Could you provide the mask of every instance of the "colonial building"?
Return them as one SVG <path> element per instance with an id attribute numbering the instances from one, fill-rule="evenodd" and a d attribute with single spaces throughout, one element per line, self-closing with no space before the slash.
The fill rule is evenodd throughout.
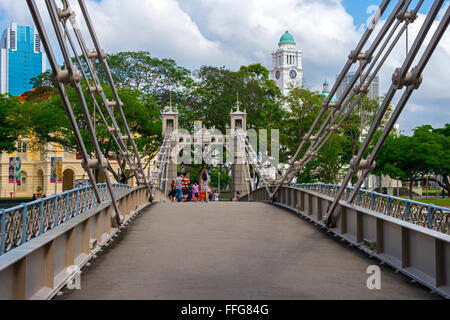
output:
<path id="1" fill-rule="evenodd" d="M 297 49 L 294 38 L 287 30 L 282 36 L 278 45 L 278 50 L 272 54 L 272 60 L 273 68 L 271 72 L 271 79 L 275 81 L 277 85 L 280 89 L 283 95 L 287 95 L 289 93 L 289 89 L 293 86 L 302 86 L 303 80 L 302 55 L 301 50 Z"/>
<path id="2" fill-rule="evenodd" d="M 330 94 L 330 90 L 328 81 L 326 79 L 323 84 L 322 96 L 323 95 L 326 97 L 324 98 L 328 98 L 329 94 Z M 331 102 L 337 102 L 337 100 L 335 96 L 333 96 L 333 99 L 332 97 Z"/>
<path id="3" fill-rule="evenodd" d="M 4 152 L 0 154 L 0 198 L 7 198 L 12 197 L 22 198 L 31 197 L 35 194 L 50 195 L 73 189 L 79 185 L 87 183 L 88 177 L 81 165 L 82 160 L 71 150 L 64 148 L 57 144 L 41 144 L 34 138 L 24 138 L 17 142 L 17 151 L 10 154 Z M 9 163 L 11 157 L 20 157 L 21 166 L 20 171 L 19 180 L 10 180 Z M 62 158 L 61 179 L 58 183 L 52 183 L 52 166 L 51 161 L 52 157 Z M 118 173 L 119 166 L 116 160 L 110 160 L 111 166 Z M 111 172 L 109 175 L 112 182 L 116 181 Z M 99 183 L 105 182 L 104 177 L 99 177 Z"/>

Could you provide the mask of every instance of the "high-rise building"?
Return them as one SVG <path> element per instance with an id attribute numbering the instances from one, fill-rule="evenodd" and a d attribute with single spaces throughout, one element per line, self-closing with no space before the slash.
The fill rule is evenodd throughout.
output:
<path id="1" fill-rule="evenodd" d="M 287 31 L 282 36 L 278 45 L 278 50 L 272 54 L 273 68 L 271 72 L 271 79 L 275 81 L 277 85 L 280 89 L 283 95 L 287 95 L 291 86 L 302 86 L 303 77 L 302 60 L 302 54 L 301 50 L 298 50 L 293 36 Z"/>
<path id="2" fill-rule="evenodd" d="M 345 90 L 348 86 L 353 78 L 355 74 L 355 72 L 351 72 L 346 75 L 346 76 L 339 87 L 336 93 L 336 98 L 341 101 L 342 94 L 343 96 Z M 378 99 L 379 95 L 379 76 L 377 75 L 369 87 L 369 91 L 367 95 L 367 97 L 374 100 Z M 357 85 L 359 82 L 358 80 Z"/>
<path id="3" fill-rule="evenodd" d="M 0 43 L 0 93 L 4 94 L 9 93 L 10 95 L 17 96 L 32 89 L 32 85 L 30 84 L 30 80 L 35 77 L 46 71 L 46 56 L 43 52 L 42 46 L 39 35 L 34 27 L 28 26 L 24 26 L 12 23 L 10 28 L 5 29 L 2 35 Z"/>

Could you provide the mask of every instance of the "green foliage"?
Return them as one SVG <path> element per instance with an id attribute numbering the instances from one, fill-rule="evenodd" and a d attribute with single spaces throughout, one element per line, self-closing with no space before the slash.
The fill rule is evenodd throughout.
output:
<path id="1" fill-rule="evenodd" d="M 205 120 L 207 126 L 215 128 L 224 132 L 229 128 L 230 116 L 230 112 L 235 111 L 237 99 L 239 97 L 241 111 L 246 110 L 248 115 L 247 120 L 249 127 L 256 129 L 274 127 L 274 119 L 279 118 L 279 105 L 280 91 L 273 81 L 269 80 L 268 75 L 268 70 L 259 64 L 242 67 L 237 71 L 232 71 L 224 68 L 220 68 L 209 66 L 204 66 L 194 73 L 196 80 L 184 102 L 180 109 L 181 114 L 180 119 L 180 125 L 186 128 L 192 128 L 194 120 Z"/>
<path id="2" fill-rule="evenodd" d="M 15 150 L 16 146 L 16 142 L 20 136 L 26 134 L 29 123 L 26 113 L 24 114 L 21 108 L 21 102 L 17 98 L 0 95 L 0 152 L 6 151 L 7 152 L 11 152 Z"/>
<path id="3" fill-rule="evenodd" d="M 435 129 L 428 125 L 416 128 L 413 136 L 393 135 L 389 136 L 384 145 L 381 149 L 377 158 L 377 163 L 374 174 L 384 174 L 400 180 L 408 180 L 412 183 L 415 179 L 419 179 L 421 175 L 432 174 L 437 174 L 443 176 L 445 183 L 437 182 L 443 187 L 450 191 L 450 161 L 447 160 L 450 153 L 450 135 L 448 135 L 450 126 L 447 124 L 445 128 Z"/>
<path id="4" fill-rule="evenodd" d="M 134 52 L 120 52 L 116 54 L 108 55 L 107 60 L 114 81 L 117 87 L 138 90 L 150 95 L 154 98 L 158 106 L 161 108 L 169 104 L 170 92 L 174 92 L 173 97 L 176 102 L 177 92 L 182 95 L 185 88 L 189 88 L 192 82 L 190 75 L 191 73 L 188 69 L 178 66 L 173 59 L 160 59 L 151 57 L 149 52 L 145 51 L 136 51 Z M 97 64 L 97 71 L 101 79 L 105 82 L 107 81 L 106 75 L 102 66 Z"/>
<path id="5" fill-rule="evenodd" d="M 34 85 L 33 86 L 33 88 L 44 87 L 51 87 L 52 85 L 52 83 L 50 79 L 50 71 L 45 71 L 47 72 L 42 73 L 36 77 L 35 77 L 30 80 L 30 84 Z"/>
<path id="6" fill-rule="evenodd" d="M 225 171 L 218 169 L 213 169 L 210 171 L 211 181 L 211 186 L 214 188 L 218 188 L 219 186 L 219 172 L 220 174 L 220 187 L 223 188 L 223 187 L 231 184 L 231 178 Z"/>
<path id="7" fill-rule="evenodd" d="M 230 123 L 230 112 L 236 111 L 236 102 L 238 96 L 241 111 L 246 110 L 248 129 L 268 129 L 270 142 L 270 129 L 280 129 L 280 160 L 285 163 L 292 157 L 322 108 L 325 97 L 320 93 L 294 87 L 287 97 L 283 97 L 275 82 L 269 79 L 269 71 L 260 64 L 245 66 L 236 71 L 229 70 L 223 67 L 204 66 L 192 74 L 189 70 L 178 65 L 174 60 L 153 58 L 148 51 L 135 51 L 109 55 L 107 59 L 113 79 L 119 90 L 119 94 L 124 104 L 124 112 L 132 131 L 136 136 L 136 143 L 141 154 L 152 158 L 159 148 L 161 140 L 161 128 L 160 113 L 169 103 L 170 95 L 174 106 L 180 111 L 180 127 L 191 130 L 195 120 L 203 120 L 205 125 L 210 128 L 214 127 L 225 133 Z M 303 182 L 319 181 L 324 182 L 337 182 L 344 167 L 358 150 L 361 136 L 361 129 L 371 123 L 379 102 L 364 98 L 337 135 L 333 136 L 319 153 L 317 158 L 310 161 L 298 178 Z M 75 151 L 76 142 L 59 96 L 53 95 L 47 99 L 33 99 L 33 92 L 29 101 L 19 107 L 26 116 L 21 123 L 28 123 L 25 130 L 34 131 L 42 143 L 58 143 Z M 103 153 L 111 157 L 116 157 L 116 147 L 100 117 L 98 110 L 94 110 L 92 98 L 85 94 L 92 120 L 95 124 L 97 137 Z M 88 152 L 93 154 L 93 148 L 75 91 L 68 85 L 67 93 L 80 127 Z M 32 80 L 33 86 L 40 90 L 51 84 L 48 71 Z M 102 66 L 97 62 L 96 69 L 102 82 L 107 84 L 107 78 Z M 189 166 L 191 173 L 191 180 L 195 181 L 203 167 Z M 221 184 L 227 184 L 229 177 L 224 171 L 221 175 Z M 107 85 L 103 85 L 108 99 L 113 100 L 113 96 Z M 123 132 L 123 125 L 120 115 L 116 109 L 115 116 Z M 212 185 L 215 186 L 218 170 L 214 169 L 212 173 Z M 84 63 L 81 67 L 89 74 L 87 67 Z M 108 113 L 102 106 L 103 114 Z M 103 102 L 97 97 L 99 105 Z M 330 113 L 326 110 L 325 117 Z"/>

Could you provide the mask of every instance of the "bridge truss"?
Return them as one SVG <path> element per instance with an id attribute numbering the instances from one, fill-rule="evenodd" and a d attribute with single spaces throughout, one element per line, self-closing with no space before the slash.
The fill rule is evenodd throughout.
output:
<path id="1" fill-rule="evenodd" d="M 141 158 L 123 110 L 124 105 L 121 101 L 106 60 L 106 55 L 102 49 L 94 28 L 84 0 L 79 0 L 78 3 L 92 42 L 95 48 L 93 51 L 89 51 L 76 19 L 76 14 L 71 8 L 68 0 L 61 0 L 62 7 L 58 7 L 55 0 L 44 0 L 58 44 L 59 49 L 64 59 L 64 69 L 58 64 L 38 7 L 34 0 L 26 0 L 38 31 L 52 69 L 51 80 L 60 93 L 66 113 L 70 121 L 76 140 L 78 149 L 83 159 L 83 167 L 87 173 L 96 198 L 99 204 L 102 200 L 93 170 L 98 170 L 104 174 L 110 198 L 113 204 L 115 213 L 112 217 L 113 226 L 119 225 L 123 219 L 115 197 L 114 190 L 107 171 L 110 166 L 108 160 L 102 152 L 96 136 L 94 124 L 92 122 L 88 104 L 84 95 L 84 89 L 92 99 L 95 109 L 99 114 L 119 152 L 119 165 L 123 159 L 129 167 L 130 172 L 135 174 L 138 186 L 147 186 L 151 195 L 151 188 L 150 181 L 145 176 Z M 67 85 L 72 86 L 77 95 L 83 116 L 82 119 L 76 119 L 70 102 L 67 96 Z M 94 148 L 94 155 L 92 158 L 88 153 L 80 129 L 81 121 L 87 128 L 89 137 Z M 100 63 L 105 73 L 107 82 L 103 84 L 96 71 L 96 60 Z M 125 131 L 123 134 L 115 116 L 115 110 L 119 115 Z M 109 101 L 104 91 L 108 86 L 114 99 Z M 75 57 L 75 63 L 73 62 L 71 57 Z M 86 87 L 81 86 L 83 80 Z"/>
<path id="2" fill-rule="evenodd" d="M 423 4 L 424 0 L 420 0 L 414 8 L 410 8 L 412 0 L 399 0 L 392 11 L 388 16 L 382 26 L 377 25 L 393 0 L 384 0 L 380 6 L 379 11 L 355 48 L 350 54 L 347 61 L 316 119 L 290 161 L 288 169 L 269 194 L 273 200 L 282 185 L 291 184 L 296 175 L 304 169 L 306 164 L 316 157 L 319 151 L 340 128 L 367 94 L 369 87 L 389 57 L 393 55 L 393 51 L 400 42 L 402 35 L 408 32 L 408 27 L 417 21 L 418 13 Z M 350 204 L 355 200 L 362 185 L 366 178 L 375 167 L 375 160 L 381 148 L 386 140 L 413 92 L 419 88 L 423 79 L 422 74 L 448 26 L 450 19 L 450 7 L 447 7 L 437 28 L 434 32 L 432 27 L 439 13 L 444 7 L 444 0 L 435 0 L 427 13 L 424 22 L 411 47 L 406 43 L 406 57 L 401 66 L 394 71 L 391 85 L 386 96 L 380 106 L 358 153 L 352 160 L 341 186 L 347 186 L 354 174 L 358 173 L 359 179 L 347 200 Z M 403 92 L 400 99 L 375 146 L 368 157 L 364 159 L 364 155 L 369 151 L 369 147 L 374 140 L 374 136 L 386 114 L 397 92 Z M 355 73 L 338 102 L 331 102 L 353 64 L 359 64 L 359 73 Z M 336 207 L 346 189 L 345 187 L 339 190 L 324 219 L 327 225 L 332 225 Z M 374 33 L 375 39 L 369 44 L 369 39 Z M 425 40 L 431 34 L 431 39 L 427 45 Z M 412 69 L 411 67 L 415 61 L 419 61 Z"/>

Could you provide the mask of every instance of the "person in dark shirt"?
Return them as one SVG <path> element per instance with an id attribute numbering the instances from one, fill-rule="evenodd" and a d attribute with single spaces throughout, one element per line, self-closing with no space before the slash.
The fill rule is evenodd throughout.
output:
<path id="1" fill-rule="evenodd" d="M 186 198 L 186 202 L 191 202 L 192 200 L 192 189 L 189 185 L 188 190 L 187 196 Z"/>

